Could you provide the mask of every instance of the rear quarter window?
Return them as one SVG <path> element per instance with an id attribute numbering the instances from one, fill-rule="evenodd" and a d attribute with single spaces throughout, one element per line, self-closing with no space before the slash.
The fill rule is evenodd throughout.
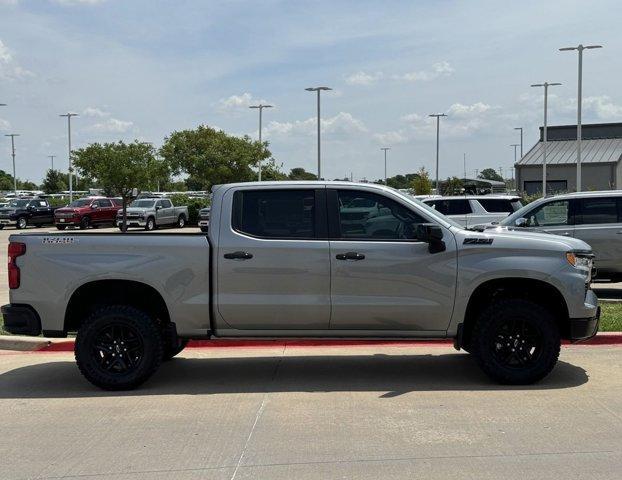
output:
<path id="1" fill-rule="evenodd" d="M 516 209 L 514 208 L 513 201 L 508 199 L 478 199 L 478 201 L 487 212 L 492 213 L 513 213 Z"/>

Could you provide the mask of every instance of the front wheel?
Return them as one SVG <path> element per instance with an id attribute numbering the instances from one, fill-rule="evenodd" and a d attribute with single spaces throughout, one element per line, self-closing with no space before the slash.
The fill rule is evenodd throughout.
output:
<path id="1" fill-rule="evenodd" d="M 80 372 L 93 384 L 105 390 L 122 390 L 133 389 L 148 379 L 161 364 L 163 353 L 162 337 L 160 330 L 153 320 L 144 312 L 133 307 L 121 305 L 111 305 L 99 309 L 86 319 L 78 331 L 75 344 L 75 357 Z"/>
<path id="2" fill-rule="evenodd" d="M 155 228 L 155 221 L 153 217 L 151 217 L 147 219 L 145 226 L 145 230 L 149 231 L 153 231 Z"/>
<path id="3" fill-rule="evenodd" d="M 200 227 L 201 232 L 207 233 L 209 230 L 209 228 L 207 227 Z"/>
<path id="4" fill-rule="evenodd" d="M 23 216 L 21 217 L 19 217 L 17 221 L 16 226 L 19 229 L 24 229 L 27 227 L 28 223 L 27 218 Z"/>
<path id="5" fill-rule="evenodd" d="M 90 225 L 90 218 L 87 216 L 86 216 L 82 218 L 80 222 L 79 227 L 82 230 L 87 229 Z"/>
<path id="6" fill-rule="evenodd" d="M 66 229 L 66 225 L 56 225 L 56 227 L 58 230 L 62 230 L 61 231 Z"/>
<path id="7" fill-rule="evenodd" d="M 537 382 L 550 373 L 558 360 L 561 342 L 559 330 L 551 312 L 542 306 L 529 300 L 517 299 L 504 299 L 495 301 L 481 312 L 474 327 L 471 346 L 473 353 L 483 371 L 494 380 L 504 384 L 522 385 Z"/>

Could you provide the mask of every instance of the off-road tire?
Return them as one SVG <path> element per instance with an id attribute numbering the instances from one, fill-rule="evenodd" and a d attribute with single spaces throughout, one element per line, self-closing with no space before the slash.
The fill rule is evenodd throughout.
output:
<path id="1" fill-rule="evenodd" d="M 543 306 L 531 301 L 522 299 L 501 299 L 495 301 L 480 312 L 472 332 L 470 349 L 483 371 L 494 380 L 502 384 L 519 385 L 531 384 L 540 380 L 550 373 L 558 360 L 561 342 L 560 333 L 553 314 Z M 532 349 L 524 347 L 524 340 L 538 346 Z M 514 364 L 500 359 L 507 352 Z M 510 334 L 515 329 L 518 333 Z M 524 332 L 521 339 L 520 331 Z"/>
<path id="2" fill-rule="evenodd" d="M 157 324 L 146 313 L 133 307 L 122 305 L 113 305 L 100 308 L 91 314 L 80 327 L 77 334 L 75 345 L 75 358 L 79 369 L 83 376 L 93 384 L 105 390 L 130 390 L 142 384 L 155 372 L 162 362 L 163 348 L 161 331 Z M 113 325 L 118 329 L 123 328 L 127 329 L 135 335 L 128 338 L 132 341 L 140 340 L 140 349 L 136 364 L 121 372 L 108 370 L 103 363 L 107 360 L 115 362 L 111 355 L 120 355 L 119 350 L 106 350 L 109 355 L 103 354 L 101 349 L 96 349 L 95 344 L 100 345 L 105 332 L 109 330 Z M 127 362 L 123 361 L 123 365 L 127 366 Z"/>

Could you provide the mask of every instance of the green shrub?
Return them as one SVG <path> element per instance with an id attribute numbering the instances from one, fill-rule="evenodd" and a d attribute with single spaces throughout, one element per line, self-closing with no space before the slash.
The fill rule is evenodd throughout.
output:
<path id="1" fill-rule="evenodd" d="M 210 205 L 210 201 L 209 198 L 204 198 L 190 197 L 184 194 L 174 194 L 169 197 L 175 206 L 187 206 L 189 214 L 188 224 L 193 225 L 198 225 L 198 216 L 199 210 Z"/>

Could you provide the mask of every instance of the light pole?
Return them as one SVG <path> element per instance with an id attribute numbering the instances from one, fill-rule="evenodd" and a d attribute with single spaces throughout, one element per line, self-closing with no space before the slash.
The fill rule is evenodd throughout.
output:
<path id="1" fill-rule="evenodd" d="M 436 194 L 440 194 L 439 181 L 439 138 L 440 118 L 448 115 L 444 114 L 430 114 L 429 117 L 436 117 Z"/>
<path id="2" fill-rule="evenodd" d="M 576 191 L 578 192 L 582 190 L 581 185 L 581 147 L 582 135 L 581 131 L 582 97 L 582 72 L 583 50 L 588 49 L 592 49 L 603 48 L 599 45 L 589 45 L 585 46 L 580 44 L 576 47 L 566 47 L 558 49 L 561 51 L 571 51 L 578 50 L 578 88 L 577 111 L 577 177 L 576 184 L 577 182 Z"/>
<path id="3" fill-rule="evenodd" d="M 14 138 L 17 136 L 21 136 L 18 134 L 8 134 L 4 135 L 7 137 L 11 137 L 12 155 L 13 170 L 14 184 L 14 194 L 16 197 L 17 185 L 16 171 L 15 158 L 15 147 Z"/>
<path id="4" fill-rule="evenodd" d="M 71 118 L 79 114 L 69 112 L 66 114 L 62 114 L 58 116 L 63 117 L 67 117 L 68 125 L 68 153 L 69 175 L 69 191 L 70 203 L 72 202 L 73 192 L 73 171 L 71 155 Z"/>
<path id="5" fill-rule="evenodd" d="M 523 127 L 516 127 L 513 129 L 518 130 L 520 130 L 520 156 L 522 159 L 523 155 Z"/>
<path id="6" fill-rule="evenodd" d="M 57 156 L 53 155 L 50 155 L 47 157 L 51 159 L 51 169 L 53 172 L 54 168 L 54 158 Z"/>
<path id="7" fill-rule="evenodd" d="M 328 91 L 333 89 L 325 86 L 318 87 L 310 87 L 305 89 L 306 91 L 317 92 L 317 164 L 317 179 L 320 180 L 321 178 L 321 132 L 320 99 L 320 95 L 321 91 Z"/>
<path id="8" fill-rule="evenodd" d="M 517 159 L 517 147 L 522 146 L 519 144 L 512 144 L 509 146 L 514 147 L 514 164 L 512 168 L 512 182 L 514 182 L 514 172 L 516 167 Z M 512 184 L 512 188 L 515 189 L 515 187 L 513 183 Z M 521 154 L 521 159 L 522 157 L 522 152 Z"/>
<path id="9" fill-rule="evenodd" d="M 543 177 L 542 184 L 542 191 L 543 197 L 546 197 L 546 166 L 547 144 L 547 122 L 548 100 L 548 86 L 558 86 L 562 83 L 550 83 L 546 82 L 542 84 L 532 84 L 531 87 L 544 87 L 544 114 L 543 137 L 543 168 L 542 173 Z"/>
<path id="10" fill-rule="evenodd" d="M 391 149 L 390 147 L 381 147 L 380 150 L 384 151 L 384 177 L 385 187 L 387 184 L 387 151 Z"/>
<path id="11" fill-rule="evenodd" d="M 249 106 L 249 108 L 254 109 L 259 109 L 259 132 L 258 136 L 260 145 L 262 142 L 262 112 L 264 108 L 271 108 L 274 106 L 270 105 L 259 104 L 255 105 Z M 262 174 L 261 158 L 260 156 L 258 167 L 258 181 L 262 181 Z"/>

